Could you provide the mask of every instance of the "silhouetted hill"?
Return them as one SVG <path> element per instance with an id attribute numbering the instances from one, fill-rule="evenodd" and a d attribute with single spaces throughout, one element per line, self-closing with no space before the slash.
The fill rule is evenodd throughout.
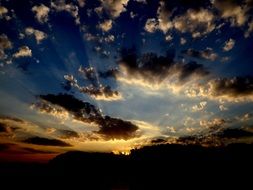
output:
<path id="1" fill-rule="evenodd" d="M 155 185 L 156 187 L 171 184 L 179 186 L 183 186 L 188 184 L 181 183 L 177 184 L 174 180 L 194 180 L 204 182 L 213 184 L 222 183 L 229 179 L 229 184 L 237 183 L 241 180 L 246 180 L 248 176 L 246 171 L 251 171 L 252 167 L 253 153 L 253 144 L 233 144 L 223 147 L 205 147 L 194 145 L 163 144 L 161 145 L 148 146 L 140 149 L 133 150 L 129 156 L 118 155 L 102 153 L 70 152 L 60 155 L 49 162 L 54 171 L 64 175 L 69 174 L 73 175 L 75 174 L 82 175 L 91 182 L 97 182 L 107 187 L 111 187 L 115 184 L 122 184 L 128 187 L 133 187 L 133 189 L 142 189 L 143 185 Z"/>
<path id="2" fill-rule="evenodd" d="M 10 178 L 15 179 L 15 177 L 33 178 L 42 179 L 44 184 L 48 181 L 61 185 L 68 184 L 71 188 L 81 185 L 86 189 L 167 189 L 172 186 L 183 187 L 193 187 L 202 183 L 206 183 L 210 187 L 215 187 L 220 183 L 227 183 L 230 185 L 240 185 L 241 188 L 249 182 L 251 175 L 247 174 L 253 169 L 252 165 L 253 156 L 252 152 L 253 148 L 253 144 L 233 144 L 223 147 L 205 147 L 194 145 L 164 144 L 149 146 L 139 149 L 133 150 L 129 156 L 117 155 L 110 153 L 97 153 L 74 151 L 69 152 L 59 155 L 49 162 L 49 164 L 44 166 L 38 165 L 32 169 L 26 165 L 20 168 L 22 172 L 13 171 L 18 175 Z M 24 172 L 27 167 L 29 172 Z"/>

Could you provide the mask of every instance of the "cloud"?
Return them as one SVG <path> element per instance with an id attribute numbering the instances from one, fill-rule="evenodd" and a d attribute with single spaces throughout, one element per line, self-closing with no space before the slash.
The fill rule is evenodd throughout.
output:
<path id="1" fill-rule="evenodd" d="M 85 40 L 88 41 L 92 41 L 97 42 L 97 44 L 107 43 L 111 43 L 115 41 L 115 36 L 111 34 L 110 34 L 106 36 L 102 35 L 104 36 L 98 35 L 100 34 L 94 35 L 90 33 L 85 33 L 84 36 Z M 102 50 L 102 48 L 99 49 Z"/>
<path id="2" fill-rule="evenodd" d="M 85 5 L 85 1 L 87 0 L 77 0 L 78 4 L 80 7 L 84 7 Z"/>
<path id="3" fill-rule="evenodd" d="M 71 16 L 75 18 L 75 22 L 76 24 L 80 24 L 80 17 L 78 11 L 79 13 L 79 9 L 78 6 L 77 6 L 72 3 L 66 3 L 65 0 L 55 0 L 51 1 L 51 7 L 58 12 L 64 11 L 68 12 Z"/>
<path id="4" fill-rule="evenodd" d="M 2 123 L 0 121 L 0 133 L 5 132 L 7 132 L 7 130 L 6 126 Z"/>
<path id="5" fill-rule="evenodd" d="M 98 28 L 105 32 L 109 32 L 107 31 L 111 30 L 113 21 L 110 19 L 106 20 L 105 20 L 101 23 L 99 23 Z"/>
<path id="6" fill-rule="evenodd" d="M 200 105 L 195 105 L 192 107 L 192 111 L 194 112 L 201 111 L 205 109 L 207 105 L 207 102 L 205 101 L 203 101 L 198 104 Z"/>
<path id="7" fill-rule="evenodd" d="M 207 147 L 228 146 L 226 145 L 234 143 L 238 142 L 240 143 L 245 142 L 243 143 L 248 143 L 247 139 L 253 137 L 253 133 L 245 129 L 241 128 L 221 128 L 218 126 L 215 130 L 211 130 L 190 136 L 183 136 L 178 138 L 176 142 L 180 144 L 185 144 L 187 145 L 192 144 L 199 145 Z"/>
<path id="8" fill-rule="evenodd" d="M 77 81 L 74 77 L 73 75 L 65 75 L 64 77 L 67 82 L 64 87 L 68 87 L 67 85 L 69 85 L 72 87 L 74 87 L 79 90 L 79 92 L 86 94 L 87 94 L 91 97 L 97 100 L 108 101 L 113 101 L 122 100 L 123 97 L 121 95 L 118 91 L 114 90 L 112 90 L 110 86 L 106 85 L 106 86 L 101 85 L 103 84 L 97 85 L 96 86 L 95 75 L 94 71 L 89 68 L 88 69 L 82 68 L 82 73 L 84 73 L 87 78 L 92 82 L 92 84 L 88 86 L 80 86 Z M 68 91 L 69 88 L 67 88 Z M 93 75 L 94 73 L 94 77 Z"/>
<path id="9" fill-rule="evenodd" d="M 99 0 L 101 1 L 101 5 L 107 14 L 111 16 L 112 18 L 116 18 L 120 16 L 120 14 L 126 11 L 126 10 L 125 6 L 126 7 L 129 1 L 130 0 Z"/>
<path id="10" fill-rule="evenodd" d="M 221 111 L 227 111 L 229 109 L 223 105 L 219 105 L 220 112 Z"/>
<path id="11" fill-rule="evenodd" d="M 5 52 L 5 50 L 10 49 L 12 49 L 13 45 L 12 47 L 12 42 L 11 42 L 6 34 L 1 34 L 0 37 L 0 60 L 3 60 L 7 58 L 8 57 Z"/>
<path id="12" fill-rule="evenodd" d="M 135 84 L 140 86 L 149 87 L 154 90 L 158 88 L 169 89 L 174 91 L 178 91 L 180 87 L 189 82 L 207 76 L 209 73 L 203 65 L 195 62 L 183 63 L 185 62 L 178 62 L 174 60 L 175 54 L 174 50 L 168 50 L 165 56 L 159 56 L 154 53 L 145 53 L 139 56 L 137 55 L 136 51 L 133 47 L 132 49 L 123 49 L 121 52 L 121 57 L 118 62 L 120 70 L 120 74 L 116 76 L 117 81 L 131 85 Z"/>
<path id="13" fill-rule="evenodd" d="M 232 25 L 236 26 L 240 26 L 244 25 L 247 20 L 246 7 L 242 5 L 239 1 L 223 0 L 214 0 L 213 3 L 213 4 L 220 12 L 222 18 L 227 19 L 231 22 Z"/>
<path id="14" fill-rule="evenodd" d="M 31 57 L 32 55 L 32 50 L 27 46 L 21 46 L 16 53 L 13 54 L 14 59 L 15 58 L 26 57 Z"/>
<path id="15" fill-rule="evenodd" d="M 162 31 L 165 35 L 170 29 L 176 29 L 182 33 L 189 32 L 191 33 L 193 38 L 200 37 L 211 32 L 215 29 L 215 17 L 212 12 L 207 9 L 204 9 L 207 3 L 199 1 L 193 2 L 195 3 L 190 4 L 186 1 L 183 0 L 174 2 L 161 0 L 157 12 L 157 18 L 149 18 L 146 22 L 144 29 L 148 32 L 152 33 L 158 30 Z"/>
<path id="16" fill-rule="evenodd" d="M 167 35 L 165 38 L 165 40 L 169 42 L 170 41 L 174 38 L 170 35 Z"/>
<path id="17" fill-rule="evenodd" d="M 69 113 L 61 107 L 58 106 L 58 107 L 54 105 L 52 105 L 45 101 L 42 101 L 35 103 L 30 106 L 32 107 L 30 108 L 35 109 L 39 111 L 39 113 L 52 115 L 53 116 L 57 118 L 62 121 L 64 121 L 68 119 L 69 117 Z"/>
<path id="18" fill-rule="evenodd" d="M 46 95 L 40 95 L 39 97 L 43 100 L 47 101 L 55 105 L 56 105 L 60 106 L 73 114 L 76 118 L 77 119 L 84 119 L 84 121 L 92 121 L 87 118 L 97 117 L 101 116 L 101 114 L 99 110 L 93 105 L 87 102 L 84 102 L 80 100 L 75 98 L 74 96 L 66 94 L 59 94 L 57 95 L 50 94 Z"/>
<path id="19" fill-rule="evenodd" d="M 43 4 L 42 4 L 38 6 L 34 6 L 33 5 L 32 10 L 35 14 L 35 18 L 36 18 L 38 22 L 42 23 L 42 24 L 47 22 L 48 20 L 48 15 L 50 11 L 50 9 L 46 6 Z"/>
<path id="20" fill-rule="evenodd" d="M 94 81 L 96 78 L 96 72 L 94 68 L 92 67 L 83 68 L 81 65 L 78 70 L 79 72 L 80 73 L 87 79 L 91 81 Z M 66 78 L 65 78 L 66 80 L 68 79 Z M 73 79 L 73 76 L 72 77 Z"/>
<path id="21" fill-rule="evenodd" d="M 154 18 L 150 18 L 148 19 L 147 19 L 144 29 L 148 32 L 153 33 L 157 30 L 158 24 L 157 20 Z"/>
<path id="22" fill-rule="evenodd" d="M 93 98 L 97 100 L 111 101 L 115 101 L 123 99 L 122 98 L 121 94 L 117 91 L 112 90 L 110 86 L 106 85 L 107 86 L 100 85 L 97 87 L 90 85 L 91 86 L 81 87 L 78 88 L 81 93 L 84 93 L 89 95 Z"/>
<path id="23" fill-rule="evenodd" d="M 8 9 L 6 7 L 2 6 L 0 6 L 0 19 L 4 17 L 8 12 Z"/>
<path id="24" fill-rule="evenodd" d="M 27 135 L 33 132 L 38 130 L 39 127 L 35 124 L 28 121 L 19 119 L 19 118 L 4 116 L 0 116 L 0 124 L 2 131 L 2 132 L 1 136 L 5 137 L 10 138 L 13 140 L 19 139 L 20 133 L 23 137 L 23 135 Z"/>
<path id="25" fill-rule="evenodd" d="M 111 78 L 109 77 L 113 78 L 116 78 L 117 74 L 119 74 L 119 70 L 117 69 L 109 69 L 109 70 L 102 72 L 103 71 L 98 72 L 99 76 L 102 78 Z"/>
<path id="26" fill-rule="evenodd" d="M 63 141 L 56 139 L 51 139 L 40 137 L 31 137 L 29 138 L 28 138 L 22 141 L 25 143 L 38 145 L 51 146 L 55 146 L 66 147 L 73 146 Z"/>
<path id="27" fill-rule="evenodd" d="M 236 119 L 235 117 L 236 121 L 245 122 L 250 120 L 253 119 L 253 114 L 251 113 L 245 113 L 247 114 L 243 114 L 243 115 L 238 117 L 237 115 Z"/>
<path id="28" fill-rule="evenodd" d="M 233 138 L 238 139 L 242 138 L 253 137 L 253 133 L 244 129 L 240 128 L 228 128 L 218 133 L 217 136 L 221 138 Z"/>
<path id="29" fill-rule="evenodd" d="M 109 35 L 99 40 L 102 42 L 103 41 L 107 43 L 111 43 L 115 41 L 115 39 L 114 35 Z"/>
<path id="30" fill-rule="evenodd" d="M 29 36 L 34 35 L 36 40 L 37 44 L 40 44 L 41 41 L 47 38 L 47 34 L 39 30 L 37 30 L 31 27 L 27 27 L 25 30 L 25 34 Z"/>
<path id="31" fill-rule="evenodd" d="M 221 118 L 215 118 L 211 120 L 200 120 L 200 123 L 199 123 L 201 127 L 212 129 L 216 129 L 218 126 L 218 128 L 222 128 L 227 122 L 227 121 Z"/>
<path id="32" fill-rule="evenodd" d="M 198 10 L 189 9 L 184 15 L 182 15 L 175 17 L 173 21 L 174 27 L 176 29 L 182 33 L 189 32 L 191 33 L 193 38 L 200 37 L 207 34 L 211 32 L 215 29 L 215 25 L 214 20 L 215 22 L 215 17 L 213 14 L 213 13 L 206 9 L 202 9 Z"/>
<path id="33" fill-rule="evenodd" d="M 229 40 L 225 42 L 223 49 L 224 51 L 228 51 L 232 50 L 235 45 L 235 40 L 231 39 L 229 39 Z"/>
<path id="34" fill-rule="evenodd" d="M 103 116 L 99 110 L 93 105 L 87 102 L 84 102 L 75 98 L 74 96 L 65 94 L 59 94 L 57 95 L 49 94 L 47 95 L 41 95 L 40 98 L 51 103 L 62 107 L 71 113 L 74 117 L 77 120 L 88 123 L 92 123 L 96 124 L 99 128 L 99 130 L 98 131 L 94 131 L 94 133 L 101 135 L 103 139 L 107 140 L 114 139 L 122 139 L 127 140 L 131 138 L 137 137 L 137 133 L 138 127 L 132 123 L 131 122 L 116 118 L 113 118 L 109 116 Z"/>
<path id="35" fill-rule="evenodd" d="M 57 133 L 59 133 L 59 137 L 65 139 L 78 138 L 79 136 L 79 134 L 75 131 L 71 130 L 67 130 L 59 129 L 58 128 Z"/>
<path id="36" fill-rule="evenodd" d="M 168 11 L 167 7 L 165 6 L 167 5 L 165 1 L 160 1 L 160 5 L 157 11 L 158 23 L 158 27 L 163 33 L 167 33 L 169 29 L 173 28 L 173 25 L 170 19 L 170 17 L 172 14 L 172 12 Z"/>
<path id="37" fill-rule="evenodd" d="M 147 0 L 135 0 L 135 1 L 140 3 L 147 4 Z"/>
<path id="38" fill-rule="evenodd" d="M 187 40 L 186 39 L 181 37 L 180 40 L 180 44 L 183 45 L 187 43 Z"/>
<path id="39" fill-rule="evenodd" d="M 212 79 L 202 84 L 198 84 L 190 87 L 190 90 L 186 90 L 186 94 L 191 97 L 205 97 L 214 100 L 221 100 L 231 102 L 236 102 L 253 101 L 253 77 L 249 76 L 242 76 L 244 77 L 223 78 Z"/>
<path id="40" fill-rule="evenodd" d="M 244 35 L 246 38 L 250 36 L 253 31 L 253 21 L 252 21 L 248 23 L 248 28 Z"/>
<path id="41" fill-rule="evenodd" d="M 215 53 L 214 53 L 212 48 L 207 48 L 204 50 L 199 50 L 191 49 L 192 48 L 185 50 L 182 51 L 182 54 L 192 57 L 200 59 L 207 59 L 205 60 L 215 61 L 218 57 L 219 56 Z"/>
<path id="42" fill-rule="evenodd" d="M 138 127 L 132 123 L 128 121 L 126 121 L 116 118 L 112 118 L 108 116 L 105 116 L 105 117 L 96 121 L 101 127 L 99 131 L 98 130 L 98 134 L 102 134 L 105 139 L 122 139 L 127 140 L 136 137 L 136 132 L 138 129 Z"/>
<path id="43" fill-rule="evenodd" d="M 191 77 L 192 75 L 205 76 L 209 74 L 209 73 L 204 67 L 202 64 L 199 64 L 193 61 L 191 62 L 190 62 L 186 64 L 184 64 L 181 68 L 177 69 L 181 72 L 179 76 L 180 80 L 182 81 L 186 80 L 186 79 Z"/>

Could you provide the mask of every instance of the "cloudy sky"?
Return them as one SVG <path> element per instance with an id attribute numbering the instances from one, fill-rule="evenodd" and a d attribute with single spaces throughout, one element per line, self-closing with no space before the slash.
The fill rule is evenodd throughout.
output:
<path id="1" fill-rule="evenodd" d="M 160 138 L 173 141 L 178 137 L 207 133 L 223 129 L 242 129 L 249 132 L 253 132 L 253 58 L 252 54 L 253 44 L 253 0 L 197 0 L 193 1 L 181 0 L 176 1 L 154 0 L 10 0 L 0 0 L 0 134 L 0 154 L 2 159 L 34 161 L 47 160 L 60 153 L 70 150 L 127 152 L 133 148 L 148 144 L 154 139 Z M 237 140 L 246 140 L 237 136 Z"/>

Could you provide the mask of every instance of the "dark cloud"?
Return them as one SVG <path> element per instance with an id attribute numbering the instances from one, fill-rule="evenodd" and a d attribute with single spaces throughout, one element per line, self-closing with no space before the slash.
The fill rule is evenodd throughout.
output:
<path id="1" fill-rule="evenodd" d="M 121 94 L 117 91 L 112 90 L 110 86 L 106 85 L 106 86 L 101 85 L 97 87 L 96 87 L 92 85 L 85 87 L 79 87 L 79 91 L 82 93 L 84 93 L 94 97 L 98 99 L 99 99 L 104 96 L 105 100 L 106 98 L 110 99 L 110 97 L 115 97 L 113 96 L 117 97 Z"/>
<path id="2" fill-rule="evenodd" d="M 221 96 L 226 95 L 233 97 L 253 96 L 253 77 L 251 76 L 246 76 L 244 77 L 225 78 L 224 78 L 212 80 L 210 83 L 212 87 L 212 91 L 213 95 Z"/>
<path id="3" fill-rule="evenodd" d="M 73 75 L 65 75 L 64 77 L 67 82 L 68 83 L 65 83 L 63 87 L 67 90 L 70 90 L 72 86 L 76 88 L 82 93 L 87 94 L 93 98 L 97 99 L 98 100 L 102 100 L 106 101 L 117 100 L 121 99 L 121 96 L 119 92 L 115 90 L 112 90 L 110 86 L 108 85 L 105 86 L 101 84 L 97 85 L 98 84 L 96 80 L 95 79 L 95 72 L 94 70 L 89 68 L 90 69 L 82 69 L 82 73 L 84 73 L 86 77 L 92 84 L 91 84 L 88 86 L 80 86 L 77 81 L 74 77 Z"/>
<path id="4" fill-rule="evenodd" d="M 109 70 L 102 72 L 103 71 L 98 72 L 99 76 L 102 78 L 111 78 L 109 77 L 113 78 L 116 78 L 116 76 L 119 72 L 119 70 L 117 69 L 109 69 Z"/>
<path id="5" fill-rule="evenodd" d="M 195 62 L 191 62 L 186 64 L 184 63 L 179 63 L 174 60 L 175 56 L 175 50 L 168 50 L 165 56 L 159 56 L 154 53 L 146 53 L 138 57 L 135 49 L 133 48 L 131 49 L 123 49 L 121 52 L 121 58 L 119 62 L 119 65 L 126 69 L 127 74 L 134 77 L 141 76 L 144 80 L 156 83 L 160 83 L 166 78 L 170 76 L 175 74 L 179 74 L 181 81 L 195 74 L 196 75 L 204 76 L 209 73 L 204 67 L 204 66 Z"/>
<path id="6" fill-rule="evenodd" d="M 174 62 L 175 52 L 172 50 L 167 52 L 166 56 L 158 56 L 154 53 L 146 53 L 139 57 L 138 56 L 135 48 L 131 48 L 133 49 L 122 49 L 121 54 L 121 58 L 119 62 L 119 65 L 124 66 L 128 74 L 133 75 L 140 75 L 144 78 L 151 81 L 161 81 L 168 75 L 169 71 L 170 68 L 175 64 Z"/>
<path id="7" fill-rule="evenodd" d="M 101 118 L 96 121 L 101 127 L 98 133 L 103 135 L 106 139 L 126 139 L 124 140 L 130 139 L 137 136 L 135 132 L 138 130 L 138 127 L 130 122 L 129 121 L 125 121 L 117 118 L 112 118 L 108 116 L 103 117 L 105 118 Z"/>
<path id="8" fill-rule="evenodd" d="M 164 139 L 160 138 L 156 138 L 156 139 L 151 140 L 151 144 L 162 144 L 168 142 Z"/>
<path id="9" fill-rule="evenodd" d="M 42 99 L 47 101 L 51 103 L 62 107 L 71 112 L 77 118 L 99 117 L 101 116 L 101 114 L 99 110 L 93 105 L 87 102 L 84 102 L 80 100 L 75 98 L 74 96 L 66 94 L 59 94 L 57 95 L 50 94 L 46 95 L 40 95 L 39 97 Z"/>
<path id="10" fill-rule="evenodd" d="M 210 3 L 209 1 L 198 0 L 194 1 L 184 0 L 172 1 L 162 0 L 160 1 L 164 3 L 164 6 L 165 10 L 170 11 L 170 12 L 177 7 L 179 9 L 183 10 L 192 9 L 196 9 L 196 10 L 201 8 L 206 7 L 211 4 Z"/>
<path id="11" fill-rule="evenodd" d="M 218 57 L 219 56 L 215 53 L 214 52 L 211 48 L 207 48 L 204 50 L 197 50 L 193 49 L 189 48 L 191 49 L 183 50 L 181 53 L 188 56 L 200 59 L 207 59 L 205 60 L 215 61 Z"/>
<path id="12" fill-rule="evenodd" d="M 0 133 L 5 133 L 9 135 L 13 134 L 15 130 L 16 130 L 20 127 L 16 124 L 24 124 L 24 121 L 18 118 L 11 117 L 5 116 L 0 116 Z"/>
<path id="13" fill-rule="evenodd" d="M 137 132 L 138 128 L 137 126 L 128 121 L 125 121 L 121 119 L 109 117 L 110 116 L 103 116 L 101 112 L 93 105 L 87 102 L 84 102 L 75 98 L 74 96 L 66 94 L 59 94 L 57 95 L 50 94 L 46 95 L 40 95 L 40 98 L 47 101 L 52 104 L 63 107 L 74 115 L 75 119 L 85 122 L 97 124 L 99 127 L 99 131 L 95 132 L 103 136 L 103 138 L 107 140 L 112 139 L 122 139 L 126 140 L 137 136 Z"/>
<path id="14" fill-rule="evenodd" d="M 0 152 L 3 152 L 11 154 L 48 154 L 52 153 L 50 154 L 56 153 L 56 152 L 44 150 L 40 150 L 29 147 L 23 147 L 17 144 L 9 143 L 0 143 Z"/>
<path id="15" fill-rule="evenodd" d="M 80 135 L 76 132 L 72 130 L 66 130 L 58 129 L 57 132 L 59 133 L 59 137 L 62 138 L 66 139 L 71 138 L 78 138 L 79 136 Z"/>
<path id="16" fill-rule="evenodd" d="M 237 139 L 247 137 L 253 137 L 253 133 L 249 131 L 239 128 L 228 128 L 217 134 L 218 137 L 223 138 L 235 138 Z"/>
<path id="17" fill-rule="evenodd" d="M 21 123 L 24 123 L 25 121 L 21 119 L 15 117 L 5 116 L 2 115 L 1 117 L 0 115 L 0 119 L 12 120 L 13 121 Z"/>
<path id="18" fill-rule="evenodd" d="M 24 140 L 23 142 L 25 143 L 38 145 L 51 146 L 59 146 L 64 147 L 73 146 L 63 141 L 56 139 L 51 139 L 40 137 L 31 137 L 29 138 Z"/>
<path id="19" fill-rule="evenodd" d="M 56 153 L 52 151 L 40 150 L 28 147 L 23 147 L 20 149 L 28 153 L 32 154 L 36 153 L 34 154 L 38 153 L 36 154 L 47 154 L 50 153 L 48 154 L 52 153 Z"/>
<path id="20" fill-rule="evenodd" d="M 223 146 L 227 144 L 233 143 L 232 139 L 233 139 L 239 142 L 245 139 L 246 138 L 253 137 L 253 133 L 245 129 L 241 128 L 225 128 L 221 126 L 219 128 L 217 125 L 216 129 L 211 129 L 207 131 L 197 134 L 190 136 L 183 136 L 178 138 L 177 143 L 188 144 L 195 144 L 205 146 Z"/>
<path id="21" fill-rule="evenodd" d="M 191 75 L 195 74 L 201 76 L 205 76 L 209 74 L 209 73 L 204 67 L 202 64 L 199 64 L 193 61 L 183 65 L 181 69 L 180 78 L 181 82 L 182 81 L 190 77 Z"/>
<path id="22" fill-rule="evenodd" d="M 4 123 L 0 123 L 0 132 L 7 132 L 6 125 Z"/>

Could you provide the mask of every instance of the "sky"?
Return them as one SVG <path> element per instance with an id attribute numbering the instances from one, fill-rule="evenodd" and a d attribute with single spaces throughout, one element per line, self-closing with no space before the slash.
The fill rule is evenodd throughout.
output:
<path id="1" fill-rule="evenodd" d="M 167 142 L 173 142 L 182 137 L 194 135 L 210 136 L 225 131 L 241 131 L 245 132 L 231 138 L 225 135 L 216 136 L 222 144 L 236 142 L 252 142 L 253 136 L 244 134 L 253 132 L 253 22 L 253 0 L 196 0 L 192 1 L 182 0 L 175 1 L 155 0 L 17 0 L 0 0 L 0 147 L 0 156 L 2 160 L 27 161 L 46 161 L 58 154 L 71 150 L 110 152 L 128 154 L 131 149 L 151 144 L 154 139 L 162 139 Z"/>

